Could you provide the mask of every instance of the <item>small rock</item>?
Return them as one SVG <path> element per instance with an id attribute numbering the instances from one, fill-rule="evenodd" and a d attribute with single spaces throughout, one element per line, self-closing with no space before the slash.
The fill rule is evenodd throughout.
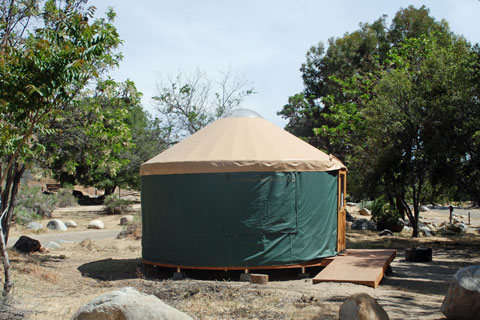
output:
<path id="1" fill-rule="evenodd" d="M 393 235 L 392 231 L 388 230 L 389 229 L 384 229 L 383 231 L 379 233 L 379 236 L 393 236 Z"/>
<path id="2" fill-rule="evenodd" d="M 18 251 L 25 253 L 30 253 L 35 252 L 40 250 L 41 246 L 40 242 L 38 240 L 25 236 L 22 235 L 17 241 L 14 245 L 13 248 L 17 250 Z"/>
<path id="3" fill-rule="evenodd" d="M 54 230 L 66 231 L 67 229 L 67 227 L 61 220 L 57 219 L 53 219 L 49 221 L 47 225 L 47 228 Z"/>
<path id="4" fill-rule="evenodd" d="M 356 219 L 352 224 L 352 229 L 357 230 L 367 230 L 367 226 L 368 220 L 366 219 Z"/>
<path id="5" fill-rule="evenodd" d="M 419 226 L 419 228 L 418 228 L 420 232 L 427 236 L 428 236 L 427 234 L 431 235 L 431 231 L 432 231 L 429 227 L 425 226 Z"/>
<path id="6" fill-rule="evenodd" d="M 456 233 L 462 233 L 462 229 L 459 224 L 451 223 L 453 224 L 447 223 L 445 226 L 446 229 L 452 231 Z"/>
<path id="7" fill-rule="evenodd" d="M 104 223 L 100 220 L 94 220 L 90 221 L 88 227 L 86 228 L 93 229 L 104 229 Z"/>
<path id="8" fill-rule="evenodd" d="M 469 229 L 465 224 L 461 223 L 457 224 L 457 225 L 460 230 L 460 233 L 467 233 L 468 229 Z"/>
<path id="9" fill-rule="evenodd" d="M 351 230 L 352 228 L 353 222 L 349 221 L 347 221 L 346 224 L 346 230 Z"/>
<path id="10" fill-rule="evenodd" d="M 346 205 L 352 207 L 358 206 L 357 205 L 357 204 L 353 202 L 347 202 Z"/>
<path id="11" fill-rule="evenodd" d="M 56 242 L 52 241 L 50 241 L 45 247 L 45 248 L 50 249 L 60 249 L 61 247 L 61 245 Z"/>
<path id="12" fill-rule="evenodd" d="M 428 206 L 423 205 L 421 206 L 420 207 L 420 212 L 427 212 L 431 210 L 427 207 Z"/>
<path id="13" fill-rule="evenodd" d="M 26 228 L 30 230 L 37 231 L 43 229 L 43 227 L 40 223 L 36 222 L 31 222 L 27 224 Z"/>
<path id="14" fill-rule="evenodd" d="M 74 241 L 70 241 L 61 239 L 59 239 L 55 241 L 59 244 L 69 244 L 74 243 Z"/>
<path id="15" fill-rule="evenodd" d="M 352 222 L 356 219 L 347 211 L 346 212 L 346 221 L 348 221 Z"/>
<path id="16" fill-rule="evenodd" d="M 125 215 L 127 216 L 123 216 L 120 220 L 120 225 L 125 225 L 132 224 L 134 220 L 134 219 L 133 215 Z"/>
<path id="17" fill-rule="evenodd" d="M 131 287 L 127 287 L 119 290 L 107 293 L 99 296 L 80 308 L 73 316 L 71 320 L 85 320 L 89 319 L 104 320 L 141 320 L 145 319 L 156 320 L 163 320 L 167 319 L 176 320 L 193 320 L 190 316 L 166 304 L 155 296 L 141 293 Z"/>
<path id="18" fill-rule="evenodd" d="M 410 227 L 406 226 L 405 225 L 402 231 L 403 232 L 411 232 L 414 230 Z"/>
<path id="19" fill-rule="evenodd" d="M 339 313 L 339 320 L 365 319 L 374 320 L 388 320 L 389 317 L 385 310 L 379 305 L 377 301 L 366 293 L 357 293 L 347 298 L 340 308 Z"/>
<path id="20" fill-rule="evenodd" d="M 371 221 L 368 221 L 367 224 L 367 230 L 374 231 L 376 230 L 376 226 L 375 222 Z"/>
<path id="21" fill-rule="evenodd" d="M 371 214 L 370 210 L 366 209 L 367 208 L 363 208 L 359 210 L 359 214 L 363 216 L 370 216 Z"/>
<path id="22" fill-rule="evenodd" d="M 76 228 L 77 226 L 76 222 L 72 220 L 67 220 L 66 222 L 65 220 L 65 225 L 70 228 Z"/>
<path id="23" fill-rule="evenodd" d="M 480 314 L 480 266 L 478 265 L 459 269 L 455 274 L 452 279 L 448 290 L 441 307 L 442 313 L 449 319 L 478 319 Z"/>

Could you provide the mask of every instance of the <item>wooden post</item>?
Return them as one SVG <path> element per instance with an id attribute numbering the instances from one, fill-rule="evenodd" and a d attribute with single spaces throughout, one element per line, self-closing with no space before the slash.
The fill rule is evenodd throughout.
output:
<path id="1" fill-rule="evenodd" d="M 451 205 L 449 206 L 450 216 L 450 224 L 452 224 L 453 218 L 453 206 Z"/>
<path id="2" fill-rule="evenodd" d="M 251 283 L 258 284 L 267 284 L 269 279 L 269 278 L 268 274 L 250 274 L 251 278 L 250 279 Z"/>
<path id="3" fill-rule="evenodd" d="M 470 212 L 468 212 L 468 225 L 470 225 Z"/>

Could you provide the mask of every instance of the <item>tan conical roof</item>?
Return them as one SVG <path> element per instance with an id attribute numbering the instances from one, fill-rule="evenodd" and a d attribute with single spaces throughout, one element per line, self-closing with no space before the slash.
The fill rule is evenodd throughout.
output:
<path id="1" fill-rule="evenodd" d="M 328 155 L 266 120 L 261 118 L 237 117 L 239 118 L 223 118 L 216 121 L 141 165 L 140 170 L 141 175 L 181 174 L 188 173 L 239 172 L 280 172 L 303 171 L 329 171 L 341 169 L 346 167 L 336 158 Z"/>

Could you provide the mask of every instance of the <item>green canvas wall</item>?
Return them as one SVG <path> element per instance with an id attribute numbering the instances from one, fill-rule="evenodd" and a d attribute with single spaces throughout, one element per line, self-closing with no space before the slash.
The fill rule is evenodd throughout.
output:
<path id="1" fill-rule="evenodd" d="M 337 172 L 327 172 L 221 173 L 142 176 L 142 221 L 143 225 L 142 246 L 143 259 L 151 262 L 174 265 L 198 267 L 239 267 L 272 266 L 292 264 L 335 255 L 337 231 Z"/>

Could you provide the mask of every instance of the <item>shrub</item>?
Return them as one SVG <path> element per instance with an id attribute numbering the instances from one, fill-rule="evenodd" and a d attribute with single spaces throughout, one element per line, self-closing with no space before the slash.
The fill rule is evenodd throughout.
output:
<path id="1" fill-rule="evenodd" d="M 29 211 L 33 214 L 35 214 L 41 217 L 50 217 L 52 212 L 55 208 L 56 202 L 56 197 L 52 195 L 45 194 L 41 192 L 40 187 L 35 187 L 23 186 L 20 189 L 16 199 L 15 214 L 19 212 L 25 217 L 29 215 L 24 211 Z"/>
<path id="2" fill-rule="evenodd" d="M 24 207 L 16 207 L 15 210 L 15 219 L 16 223 L 22 225 L 26 225 L 31 222 L 33 221 L 40 220 L 42 217 L 40 215 L 29 209 Z"/>
<path id="3" fill-rule="evenodd" d="M 59 207 L 65 207 L 78 205 L 77 200 L 72 194 L 73 188 L 71 189 L 67 187 L 68 188 L 63 188 L 58 191 L 56 195 L 56 205 Z"/>
<path id="4" fill-rule="evenodd" d="M 397 209 L 391 207 L 391 205 L 386 201 L 384 197 L 379 197 L 372 202 L 371 207 L 372 219 L 377 225 L 377 229 L 380 230 L 393 226 L 399 224 L 399 220 L 402 216 Z"/>
<path id="5" fill-rule="evenodd" d="M 129 210 L 130 209 L 133 202 L 129 200 L 119 198 L 117 195 L 110 195 L 105 198 L 104 204 L 106 208 L 106 212 L 109 214 L 121 214 Z"/>

